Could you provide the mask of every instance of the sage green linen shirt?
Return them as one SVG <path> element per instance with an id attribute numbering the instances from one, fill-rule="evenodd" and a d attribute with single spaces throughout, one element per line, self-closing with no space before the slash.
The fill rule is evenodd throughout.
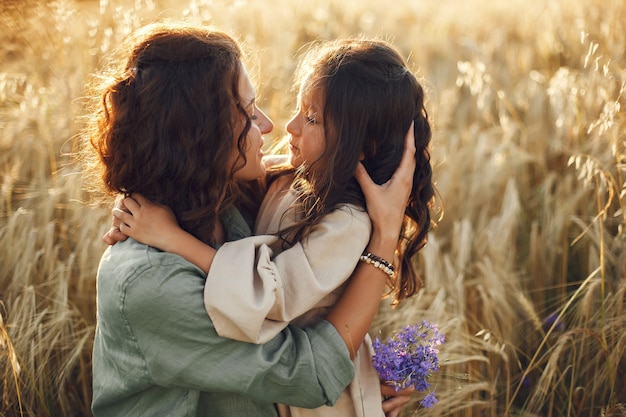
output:
<path id="1" fill-rule="evenodd" d="M 95 417 L 114 416 L 209 416 L 213 417 L 276 416 L 274 402 L 309 408 L 333 404 L 354 376 L 354 368 L 344 343 L 332 325 L 325 320 L 312 327 L 301 329 L 290 326 L 264 345 L 255 345 L 219 337 L 204 307 L 203 296 L 205 277 L 201 270 L 179 256 L 159 251 L 130 239 L 108 248 L 101 259 L 97 282 L 97 323 L 93 355 L 93 394 L 92 411 Z"/>

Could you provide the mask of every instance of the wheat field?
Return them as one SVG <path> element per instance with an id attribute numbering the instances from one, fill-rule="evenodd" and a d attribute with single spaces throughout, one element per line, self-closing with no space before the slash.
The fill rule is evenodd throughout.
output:
<path id="1" fill-rule="evenodd" d="M 432 378 L 440 402 L 431 410 L 419 409 L 416 398 L 403 412 L 403 416 L 626 416 L 626 113 L 626 2 L 619 0 L 429 1 L 325 0 L 306 2 L 299 0 L 124 0 L 75 1 L 0 0 L 0 138 L 0 416 L 89 416 L 91 389 L 90 356 L 95 323 L 95 270 L 105 246 L 100 239 L 109 225 L 110 198 L 86 186 L 80 165 L 71 155 L 80 133 L 86 83 L 108 51 L 134 28 L 156 20 L 181 19 L 215 25 L 241 38 L 249 52 L 262 106 L 278 126 L 266 141 L 279 140 L 295 103 L 290 84 L 299 49 L 309 41 L 364 34 L 389 40 L 399 48 L 428 89 L 428 108 L 434 124 L 432 152 L 435 179 L 445 213 L 417 261 L 427 285 L 418 295 L 394 308 L 384 301 L 371 333 L 383 336 L 403 325 L 426 319 L 438 323 L 447 340 L 440 351 L 441 371 Z"/>

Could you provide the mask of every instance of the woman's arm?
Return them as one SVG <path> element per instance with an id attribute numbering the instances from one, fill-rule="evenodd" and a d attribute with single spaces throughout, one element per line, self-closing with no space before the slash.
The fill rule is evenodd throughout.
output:
<path id="1" fill-rule="evenodd" d="M 220 298 L 224 294 L 216 289 L 221 280 L 220 288 L 233 288 L 229 295 L 238 297 L 239 303 L 228 296 L 229 303 L 252 311 L 257 319 L 255 323 L 244 323 L 250 328 L 240 331 L 241 324 L 235 325 L 236 332 L 224 334 L 235 339 L 262 342 L 266 336 L 279 332 L 300 310 L 293 310 L 279 305 L 287 300 L 281 294 L 284 290 L 283 285 L 277 277 L 272 251 L 264 248 L 264 257 L 270 260 L 261 280 L 253 278 L 254 285 L 237 285 L 233 282 L 225 282 L 225 275 L 237 278 L 242 277 L 241 266 L 246 271 L 254 271 L 256 240 L 262 239 L 259 247 L 265 247 L 264 236 L 231 243 L 231 249 L 241 249 L 245 252 L 252 252 L 253 264 L 242 264 L 240 260 L 243 252 L 235 250 L 238 255 L 218 264 L 231 265 L 232 273 L 220 275 L 214 286 L 207 280 L 207 290 Z M 360 164 L 355 175 L 362 187 L 367 201 L 369 215 L 373 224 L 373 231 L 367 250 L 379 257 L 392 261 L 412 183 L 412 175 L 415 165 L 412 127 L 407 136 L 405 153 L 398 169 L 390 181 L 380 186 L 372 182 L 364 168 Z M 167 208 L 153 204 L 138 195 L 134 195 L 135 199 L 129 198 L 124 201 L 131 214 L 116 209 L 113 215 L 121 221 L 120 230 L 138 241 L 181 256 L 208 272 L 216 254 L 215 250 L 179 228 L 172 213 Z M 385 288 L 387 275 L 368 264 L 360 263 L 354 272 L 352 280 L 356 285 L 351 284 L 328 318 L 337 329 L 353 355 L 361 343 L 377 310 L 380 298 Z M 290 252 L 300 251 L 301 265 L 295 272 L 293 280 L 302 283 L 301 278 L 311 275 L 310 281 L 315 280 L 315 271 L 308 271 L 307 253 L 299 246 Z M 258 337 L 259 323 L 274 313 L 272 329 L 261 338 Z M 221 328 L 220 322 L 225 323 L 221 329 L 228 328 L 231 318 L 227 311 L 221 314 L 222 319 L 217 318 L 215 312 L 211 314 L 216 326 Z M 328 266 L 332 263 L 332 256 L 327 255 L 324 260 Z M 308 293 L 304 296 L 314 296 L 318 300 L 317 294 Z M 241 245 L 252 245 L 250 251 Z M 337 286 L 331 282 L 330 290 Z M 342 283 L 347 275 L 340 278 Z M 246 293 L 248 287 L 253 288 Z"/>

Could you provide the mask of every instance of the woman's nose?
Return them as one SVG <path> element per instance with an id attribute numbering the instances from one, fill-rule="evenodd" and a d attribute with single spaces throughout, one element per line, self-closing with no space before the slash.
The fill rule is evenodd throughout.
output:
<path id="1" fill-rule="evenodd" d="M 262 134 L 266 134 L 271 132 L 274 128 L 274 124 L 272 120 L 261 110 L 257 108 L 257 124 Z"/>

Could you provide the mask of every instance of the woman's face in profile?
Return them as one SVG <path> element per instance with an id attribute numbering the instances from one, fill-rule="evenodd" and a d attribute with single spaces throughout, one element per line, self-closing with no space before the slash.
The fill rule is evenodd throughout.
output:
<path id="1" fill-rule="evenodd" d="M 239 82 L 239 101 L 251 120 L 251 127 L 246 136 L 245 159 L 245 165 L 234 173 L 234 179 L 238 180 L 247 181 L 258 179 L 265 174 L 265 166 L 262 160 L 263 154 L 262 147 L 264 142 L 262 135 L 271 132 L 274 126 L 270 118 L 259 109 L 256 103 L 256 94 L 255 89 L 243 64 Z M 237 147 L 233 147 L 232 164 L 241 164 L 242 155 L 240 155 Z M 238 135 L 236 133 L 235 140 Z"/>

